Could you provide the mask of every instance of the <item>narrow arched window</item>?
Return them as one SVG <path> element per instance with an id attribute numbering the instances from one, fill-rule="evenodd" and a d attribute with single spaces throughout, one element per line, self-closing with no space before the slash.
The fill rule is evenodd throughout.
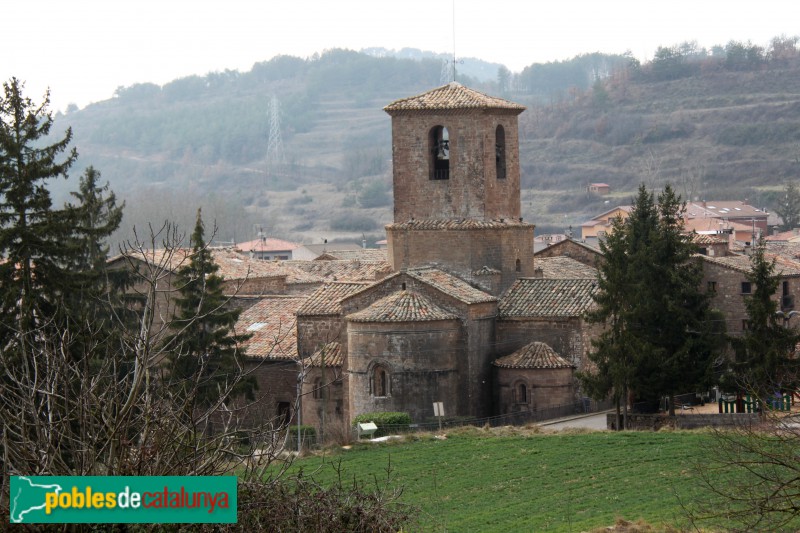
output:
<path id="1" fill-rule="evenodd" d="M 431 130 L 430 139 L 431 161 L 431 179 L 436 180 L 445 180 L 449 179 L 450 162 L 450 154 L 449 133 L 446 127 L 440 126 L 436 126 Z"/>
<path id="2" fill-rule="evenodd" d="M 313 398 L 316 399 L 322 399 L 322 380 L 320 379 L 315 379 L 313 385 Z"/>
<path id="3" fill-rule="evenodd" d="M 520 383 L 517 388 L 517 403 L 527 403 L 527 387 L 525 383 Z"/>
<path id="4" fill-rule="evenodd" d="M 390 385 L 389 374 L 386 368 L 380 365 L 376 365 L 373 369 L 370 381 L 371 381 L 371 391 L 373 396 L 378 397 L 385 397 L 390 395 Z"/>
<path id="5" fill-rule="evenodd" d="M 516 272 L 521 272 L 521 261 L 520 259 L 516 259 L 515 268 Z"/>
<path id="6" fill-rule="evenodd" d="M 496 129 L 495 149 L 496 163 L 496 175 L 497 179 L 506 179 L 506 159 L 505 136 L 503 125 L 498 125 Z"/>

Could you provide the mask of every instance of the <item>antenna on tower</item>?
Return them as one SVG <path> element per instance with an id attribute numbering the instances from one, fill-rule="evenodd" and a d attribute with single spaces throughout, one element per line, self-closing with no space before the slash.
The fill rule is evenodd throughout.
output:
<path id="1" fill-rule="evenodd" d="M 279 167 L 285 164 L 285 156 L 283 148 L 281 131 L 280 110 L 280 102 L 273 93 L 271 100 L 268 113 L 269 119 L 269 130 L 266 157 L 266 170 L 267 178 L 276 174 Z"/>

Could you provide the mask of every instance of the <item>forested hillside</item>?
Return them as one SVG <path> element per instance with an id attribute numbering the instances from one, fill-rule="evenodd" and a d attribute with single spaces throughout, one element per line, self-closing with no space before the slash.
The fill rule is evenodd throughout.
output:
<path id="1" fill-rule="evenodd" d="M 266 227 L 268 234 L 308 241 L 357 235 L 380 238 L 383 224 L 391 220 L 390 120 L 381 108 L 395 99 L 424 91 L 447 82 L 452 64 L 406 51 L 407 59 L 372 50 L 372 54 L 335 49 L 310 59 L 282 56 L 254 65 L 249 72 L 228 71 L 179 79 L 165 85 L 141 84 L 119 88 L 114 98 L 58 116 L 57 128 L 73 127 L 81 165 L 94 165 L 128 203 L 120 238 L 130 237 L 130 228 L 170 218 L 188 226 L 198 205 L 219 223 L 218 240 L 251 240 L 256 223 Z M 511 99 L 529 106 L 520 119 L 524 215 L 544 230 L 558 230 L 569 224 L 577 225 L 609 203 L 626 202 L 640 181 L 658 185 L 670 180 L 685 197 L 740 199 L 767 207 L 787 179 L 797 178 L 800 165 L 800 69 L 796 38 L 779 38 L 766 48 L 735 42 L 706 51 L 690 43 L 660 49 L 652 60 L 641 64 L 630 57 L 588 54 L 566 61 L 532 65 L 515 74 L 504 67 L 467 59 L 457 65 L 457 80 L 479 90 Z M 612 185 L 612 199 L 586 195 L 586 184 L 599 181 Z M 481 79 L 459 74 L 470 71 Z M 485 73 L 497 68 L 493 79 Z"/>

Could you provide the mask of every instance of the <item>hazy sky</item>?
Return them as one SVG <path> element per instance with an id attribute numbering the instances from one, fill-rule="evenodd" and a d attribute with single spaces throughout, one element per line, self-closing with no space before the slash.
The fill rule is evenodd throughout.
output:
<path id="1" fill-rule="evenodd" d="M 532 63 L 566 59 L 585 52 L 621 53 L 628 50 L 641 59 L 650 59 L 658 46 L 693 40 L 706 47 L 735 39 L 765 45 L 774 35 L 800 35 L 800 2 L 794 0 L 372 0 L 7 0 L 0 11 L 0 75 L 4 82 L 13 76 L 26 81 L 26 94 L 38 102 L 46 87 L 51 87 L 53 109 L 64 109 L 69 102 L 84 105 L 111 97 L 116 88 L 139 82 L 163 84 L 178 77 L 226 69 L 249 70 L 254 63 L 282 54 L 306 57 L 329 48 L 410 47 L 452 54 L 454 42 L 456 55 L 503 63 L 515 72 Z"/>

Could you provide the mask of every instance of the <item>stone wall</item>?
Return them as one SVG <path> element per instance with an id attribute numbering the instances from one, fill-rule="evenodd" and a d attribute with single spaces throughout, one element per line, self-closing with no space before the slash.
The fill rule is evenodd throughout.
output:
<path id="1" fill-rule="evenodd" d="M 415 422 L 433 417 L 433 402 L 441 401 L 445 403 L 446 412 L 453 413 L 459 404 L 462 395 L 458 385 L 459 363 L 459 354 L 463 353 L 462 342 L 462 329 L 457 319 L 425 322 L 349 322 L 347 327 L 349 348 L 348 361 L 350 420 L 361 413 L 377 411 L 407 411 Z M 387 371 L 387 390 L 378 393 L 375 370 L 377 364 Z"/>
<path id="2" fill-rule="evenodd" d="M 321 316 L 311 316 L 299 315 L 297 318 L 297 342 L 298 354 L 303 358 L 311 356 L 317 350 L 322 346 L 330 342 L 338 342 L 342 343 L 342 349 L 346 351 L 346 329 L 342 317 L 337 315 Z"/>
<path id="3" fill-rule="evenodd" d="M 595 251 L 587 246 L 572 240 L 565 240 L 538 251 L 535 255 L 534 259 L 540 257 L 555 257 L 562 256 L 571 258 L 593 268 L 597 268 L 600 260 L 602 256 L 599 251 Z"/>
<path id="4" fill-rule="evenodd" d="M 334 441 L 344 442 L 349 434 L 349 428 L 348 421 L 345 417 L 345 407 L 346 395 L 341 367 L 326 367 L 324 373 L 322 367 L 313 367 L 308 369 L 302 388 L 303 392 L 302 401 L 302 423 L 313 426 L 317 429 L 319 438 L 327 442 Z M 325 425 L 324 434 L 321 430 L 324 414 Z"/>
<path id="5" fill-rule="evenodd" d="M 401 113 L 392 117 L 392 147 L 394 194 L 394 222 L 405 222 L 413 219 L 439 219 L 472 218 L 485 219 L 506 218 L 517 219 L 520 215 L 520 203 L 517 111 L 504 111 L 461 110 L 438 113 L 431 112 Z M 450 159 L 450 179 L 431 180 L 432 164 L 431 130 L 437 126 L 446 127 L 449 133 Z M 497 179 L 496 168 L 495 135 L 498 124 L 503 127 L 505 135 L 506 179 Z"/>
<path id="6" fill-rule="evenodd" d="M 257 382 L 258 388 L 255 392 L 256 400 L 246 408 L 245 419 L 249 424 L 261 424 L 278 418 L 288 405 L 289 411 L 289 419 L 294 421 L 297 390 L 298 365 L 293 361 L 262 361 L 250 359 L 245 366 L 245 371 L 251 371 Z"/>
<path id="7" fill-rule="evenodd" d="M 497 336 L 498 340 L 497 357 L 501 357 L 512 353 L 533 341 L 545 342 L 562 357 L 576 366 L 577 370 L 583 370 L 588 360 L 588 353 L 591 348 L 590 339 L 599 332 L 599 328 L 585 324 L 582 319 L 576 317 L 563 318 L 500 319 L 497 323 Z"/>
<path id="8" fill-rule="evenodd" d="M 496 374 L 497 401 L 496 414 L 509 414 L 517 412 L 540 410 L 573 403 L 575 398 L 573 370 L 569 368 L 551 369 L 525 369 L 495 368 Z M 525 398 L 521 397 L 519 384 L 525 384 Z"/>
<path id="9" fill-rule="evenodd" d="M 475 279 L 476 283 L 484 282 L 483 276 L 474 274 L 485 267 L 501 271 L 500 282 L 495 295 L 502 294 L 518 277 L 532 277 L 534 273 L 533 247 L 534 225 L 517 223 L 504 225 L 497 222 L 496 227 L 460 229 L 422 229 L 387 226 L 387 233 L 389 261 L 395 271 L 414 267 L 432 266 L 450 272 L 467 281 Z"/>

